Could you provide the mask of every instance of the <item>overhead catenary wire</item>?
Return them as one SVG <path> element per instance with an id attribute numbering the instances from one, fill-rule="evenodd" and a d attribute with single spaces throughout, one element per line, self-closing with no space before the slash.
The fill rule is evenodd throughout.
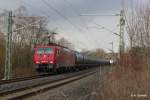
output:
<path id="1" fill-rule="evenodd" d="M 66 2 L 75 13 L 79 16 L 81 22 L 82 20 L 83 24 L 82 22 L 83 25 L 81 26 L 84 27 L 87 29 L 89 28 L 85 27 L 85 21 L 84 23 L 83 20 L 84 19 L 80 17 L 80 14 L 76 8 L 74 7 L 73 6 L 68 0 L 64 0 L 64 2 Z"/>
<path id="2" fill-rule="evenodd" d="M 52 23 L 52 17 L 53 16 L 49 15 L 51 13 L 46 13 L 48 12 L 41 10 L 43 9 L 38 9 L 36 6 L 36 8 L 28 3 L 27 3 L 23 1 L 24 4 L 29 7 L 33 9 L 31 10 L 35 9 L 34 10 L 39 12 L 40 11 L 43 15 L 47 17 L 49 21 L 49 24 Z M 59 25 L 60 26 L 59 24 L 55 22 L 55 24 Z M 50 10 L 48 9 L 46 10 L 50 12 Z M 51 20 L 49 20 L 50 18 Z"/>
<path id="3" fill-rule="evenodd" d="M 117 16 L 120 16 L 120 14 L 80 14 L 80 16 L 93 16 L 91 17 L 96 16 L 115 16 L 113 17 Z M 102 30 L 102 28 L 110 32 L 115 34 L 115 35 L 120 37 L 120 35 L 115 32 L 114 32 L 111 30 L 101 25 L 96 25 L 101 27 Z M 99 29 L 101 28 L 96 27 Z"/>
<path id="4" fill-rule="evenodd" d="M 101 28 L 106 30 L 118 36 L 120 36 L 118 33 L 114 32 L 111 30 L 107 28 L 106 27 L 96 23 L 94 24 L 101 27 Z"/>
<path id="5" fill-rule="evenodd" d="M 36 22 L 30 23 L 27 25 L 25 25 L 21 27 L 14 30 L 15 31 L 21 30 L 30 26 L 36 25 L 35 24 L 40 22 L 40 21 L 43 19 L 39 20 Z"/>
<path id="6" fill-rule="evenodd" d="M 76 8 L 72 5 L 73 4 L 69 2 L 71 1 L 65 0 L 64 1 L 65 3 L 69 5 L 72 10 L 72 12 L 73 10 L 75 14 L 76 13 L 79 17 L 80 21 L 82 22 L 82 26 L 85 27 L 85 23 L 83 18 L 81 18 L 80 14 Z"/>
<path id="7" fill-rule="evenodd" d="M 23 1 L 24 4 L 29 7 L 33 9 L 34 9 L 34 10 L 39 12 L 40 11 L 43 15 L 47 17 L 48 21 L 49 20 L 49 25 L 51 22 L 51 20 L 48 19 L 51 19 L 53 18 L 49 15 L 50 14 L 40 9 L 36 8 L 28 3 L 27 3 Z M 49 9 L 48 8 L 48 10 L 49 10 Z M 56 22 L 55 23 L 56 25 Z M 58 24 L 57 23 L 57 25 L 58 25 Z"/>
<path id="8" fill-rule="evenodd" d="M 71 8 L 72 8 L 75 13 L 79 16 L 80 16 L 80 14 L 77 10 L 77 9 L 73 7 L 73 6 L 68 0 L 64 0 L 70 7 Z M 90 30 L 86 27 L 85 26 L 84 23 L 82 27 L 84 27 L 86 28 L 85 31 Z M 94 41 L 97 45 L 98 41 L 97 40 L 93 40 L 93 43 Z M 88 35 L 83 36 L 86 37 L 87 40 L 89 41 L 88 37 L 86 36 Z M 79 17 L 82 22 L 83 22 L 83 19 L 80 17 Z"/>
<path id="9" fill-rule="evenodd" d="M 46 13 L 46 12 L 40 9 L 38 9 L 31 5 L 30 4 L 23 1 L 23 2 L 26 6 L 28 6 L 36 11 L 39 11 L 42 12 L 43 15 L 47 16 L 48 18 L 52 18 L 51 16 L 49 16 L 49 13 Z M 86 46 L 86 47 L 89 47 L 84 43 L 82 41 L 78 41 L 79 42 L 82 44 L 82 46 Z M 50 10 L 48 8 L 47 11 L 49 11 L 50 12 Z M 79 31 L 79 30 L 78 30 Z M 77 41 L 77 40 L 76 41 Z"/>
<path id="10" fill-rule="evenodd" d="M 62 17 L 69 23 L 76 29 L 80 31 L 83 30 L 79 28 L 71 22 L 69 18 L 64 15 L 59 11 L 55 8 L 49 3 L 45 0 L 41 0 L 46 6 L 54 11 L 59 15 Z"/>
<path id="11" fill-rule="evenodd" d="M 51 16 L 47 13 L 44 11 L 40 9 L 38 9 L 34 7 L 28 3 L 27 3 L 23 1 L 22 2 L 27 6 L 28 6 L 36 11 L 40 11 L 43 15 L 49 18 L 51 18 Z"/>
<path id="12" fill-rule="evenodd" d="M 48 6 L 46 7 L 48 7 L 53 10 L 59 15 L 65 19 L 67 21 L 73 26 L 74 26 L 74 28 L 78 30 L 79 32 L 83 31 L 83 30 L 75 26 L 67 17 L 61 13 L 55 8 L 50 5 L 51 4 L 45 1 L 47 0 L 40 0 L 43 1 L 44 4 Z M 85 36 L 87 40 L 89 40 L 87 36 L 85 34 L 84 38 Z M 83 35 L 83 34 L 82 33 L 82 35 Z"/>
<path id="13" fill-rule="evenodd" d="M 74 29 L 75 28 L 79 31 L 81 32 L 81 30 L 77 27 L 73 24 L 75 23 L 73 23 L 69 20 L 68 19 L 68 18 L 59 11 L 57 11 L 59 10 L 55 8 L 51 5 L 49 4 L 51 3 L 49 3 L 44 0 L 41 1 L 44 3 L 49 9 L 50 7 L 49 11 L 50 9 L 54 11 L 59 15 L 69 22 L 73 27 L 74 25 Z M 94 41 L 97 45 L 97 40 L 95 40 L 91 39 L 90 38 L 90 42 L 92 40 L 93 40 L 93 43 Z M 84 35 L 84 38 L 85 36 L 87 40 L 89 41 L 89 39 L 88 39 L 87 35 Z M 75 10 L 75 9 L 74 8 L 74 10 Z M 87 30 L 86 29 L 86 31 L 87 31 Z M 83 35 L 83 34 L 82 33 L 82 35 Z"/>

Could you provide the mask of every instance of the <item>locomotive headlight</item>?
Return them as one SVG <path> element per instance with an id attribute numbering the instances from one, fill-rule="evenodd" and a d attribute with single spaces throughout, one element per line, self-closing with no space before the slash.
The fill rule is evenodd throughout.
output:
<path id="1" fill-rule="evenodd" d="M 51 64 L 53 64 L 53 61 L 50 61 Z"/>
<path id="2" fill-rule="evenodd" d="M 115 62 L 112 60 L 110 60 L 110 64 L 113 64 Z"/>
<path id="3" fill-rule="evenodd" d="M 36 64 L 39 64 L 41 62 L 37 61 L 36 60 Z"/>

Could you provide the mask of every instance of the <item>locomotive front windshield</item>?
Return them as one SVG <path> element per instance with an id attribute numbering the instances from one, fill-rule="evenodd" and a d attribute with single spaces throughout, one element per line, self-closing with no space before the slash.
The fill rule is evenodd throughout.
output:
<path id="1" fill-rule="evenodd" d="M 37 48 L 37 54 L 49 54 L 53 53 L 53 52 L 52 48 Z"/>

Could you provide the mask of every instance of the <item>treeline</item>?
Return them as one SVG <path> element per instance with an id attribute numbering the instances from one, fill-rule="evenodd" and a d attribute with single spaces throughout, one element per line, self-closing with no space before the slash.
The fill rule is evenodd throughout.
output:
<path id="1" fill-rule="evenodd" d="M 112 53 L 106 53 L 103 49 L 99 48 L 97 48 L 93 50 L 82 50 L 81 53 L 91 58 L 100 59 L 111 59 L 112 57 Z"/>
<path id="2" fill-rule="evenodd" d="M 148 0 L 144 0 L 140 1 L 140 4 L 134 4 L 134 7 L 127 11 L 127 8 L 125 12 L 127 12 L 125 18 L 126 16 L 126 23 L 127 27 L 126 27 L 129 39 L 130 45 L 130 46 L 126 52 L 126 53 L 121 55 L 120 64 L 115 67 L 106 77 L 105 81 L 102 88 L 100 88 L 100 95 L 103 99 L 104 100 L 110 99 L 112 100 L 116 100 L 116 98 L 119 100 L 124 100 L 137 99 L 139 98 L 147 100 L 150 99 L 149 95 L 149 91 L 150 83 L 149 85 L 150 75 L 150 5 L 149 7 L 150 3 Z M 143 4 L 141 2 L 148 2 Z M 139 95 L 144 95 L 146 96 L 141 96 Z"/>
<path id="3" fill-rule="evenodd" d="M 56 41 L 54 41 L 54 37 L 52 34 L 55 32 L 53 31 L 48 29 L 48 20 L 46 17 L 36 16 L 30 15 L 24 6 L 22 6 L 17 9 L 18 10 L 13 11 L 13 15 L 15 15 L 15 17 L 13 17 L 13 26 L 12 45 L 12 49 L 11 62 L 13 70 L 13 77 L 29 76 L 35 73 L 33 67 L 34 66 L 33 61 L 33 50 L 35 45 L 42 44 L 40 45 L 48 44 L 48 42 L 56 42 L 59 44 L 63 45 L 72 49 L 74 48 L 73 44 L 72 44 L 64 38 L 62 38 Z M 7 23 L 8 13 L 6 12 L 4 12 L 0 14 L 0 74 L 0 78 L 2 78 L 4 74 L 5 59 L 5 55 L 6 39 L 7 33 L 6 28 L 7 30 Z"/>
<path id="4" fill-rule="evenodd" d="M 20 76 L 28 75 L 32 74 L 33 70 L 32 68 L 33 64 L 33 49 L 35 45 L 42 42 L 44 43 L 43 40 L 45 40 L 43 34 L 45 35 L 48 31 L 46 28 L 47 23 L 47 19 L 44 17 L 38 17 L 29 15 L 25 7 L 22 6 L 17 9 L 18 10 L 13 11 L 13 15 L 16 17 L 13 17 L 13 26 L 12 43 L 11 52 L 12 50 L 11 57 L 11 63 L 13 70 L 13 77 Z M 4 12 L 0 14 L 0 69 L 1 73 L 0 77 L 2 78 L 4 74 L 5 58 L 6 39 L 7 33 L 7 28 L 8 12 Z"/>
<path id="5" fill-rule="evenodd" d="M 130 55 L 130 57 L 128 57 L 130 61 L 128 61 L 132 64 L 129 64 L 133 67 L 141 67 L 141 68 L 148 65 L 146 64 L 149 63 L 150 57 L 150 5 L 149 7 L 150 2 L 149 2 L 146 4 L 142 5 L 142 3 L 139 7 L 138 5 L 134 8 L 132 8 L 132 9 L 128 16 L 126 16 L 126 19 L 127 31 L 129 39 L 130 45 L 129 49 L 127 53 L 131 54 Z"/>
<path id="6" fill-rule="evenodd" d="M 34 70 L 33 58 L 33 54 L 34 46 L 38 45 L 38 44 L 42 45 L 47 44 L 50 42 L 54 42 L 69 48 L 73 50 L 74 49 L 74 45 L 64 38 L 61 38 L 57 40 L 55 39 L 54 35 L 56 32 L 52 30 L 49 30 L 47 26 L 48 26 L 48 20 L 46 17 L 40 16 L 34 16 L 30 14 L 29 13 L 24 6 L 22 6 L 12 12 L 14 16 L 13 19 L 13 26 L 12 43 L 11 52 L 12 50 L 11 57 L 11 63 L 13 70 L 13 77 L 19 77 L 32 75 L 36 73 Z M 0 14 L 0 74 L 0 78 L 3 78 L 5 65 L 5 52 L 6 44 L 7 28 L 8 12 L 4 12 Z M 107 55 L 104 50 L 100 49 L 98 49 L 91 51 L 86 51 L 88 50 L 81 52 L 93 58 L 106 58 L 106 54 Z"/>

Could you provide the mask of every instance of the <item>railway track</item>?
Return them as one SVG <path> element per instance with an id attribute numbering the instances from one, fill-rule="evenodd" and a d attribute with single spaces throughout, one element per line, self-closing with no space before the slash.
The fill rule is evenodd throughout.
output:
<path id="1" fill-rule="evenodd" d="M 96 72 L 97 71 L 96 68 L 92 68 L 94 69 L 90 69 L 82 71 L 66 74 L 61 75 L 49 76 L 37 78 L 35 78 L 28 80 L 6 82 L 5 84 L 5 82 L 0 84 L 0 100 L 21 100 L 25 98 L 27 98 L 34 95 L 48 90 L 53 89 L 58 87 L 72 82 L 83 78 L 88 76 Z"/>
<path id="2" fill-rule="evenodd" d="M 18 82 L 21 81 L 19 82 L 24 81 L 38 78 L 42 78 L 44 76 L 53 75 L 55 74 L 42 74 L 40 75 L 36 75 L 28 77 L 24 77 L 16 78 L 8 80 L 2 80 L 0 81 L 0 85 L 6 84 L 14 82 Z"/>

